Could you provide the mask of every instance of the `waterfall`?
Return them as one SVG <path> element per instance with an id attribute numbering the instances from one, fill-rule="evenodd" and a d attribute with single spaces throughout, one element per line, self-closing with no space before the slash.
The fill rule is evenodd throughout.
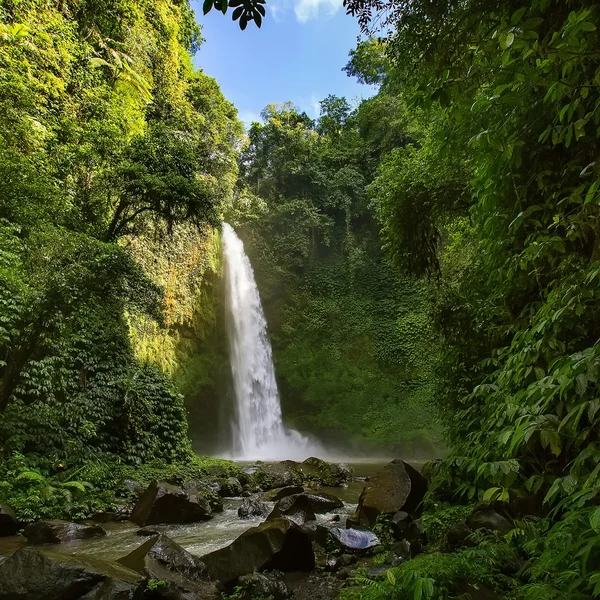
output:
<path id="1" fill-rule="evenodd" d="M 309 441 L 296 431 L 286 430 L 283 425 L 279 394 L 276 382 L 271 347 L 267 332 L 267 326 L 251 264 L 244 250 L 243 243 L 229 224 L 224 223 L 222 233 L 225 265 L 227 320 L 231 366 L 236 400 L 233 427 L 233 458 L 245 460 L 263 460 L 302 459 L 310 455 Z"/>

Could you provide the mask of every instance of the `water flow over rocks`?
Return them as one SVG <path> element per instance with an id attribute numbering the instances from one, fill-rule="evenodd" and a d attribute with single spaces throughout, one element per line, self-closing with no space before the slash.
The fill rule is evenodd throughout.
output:
<path id="1" fill-rule="evenodd" d="M 275 377 L 271 347 L 267 332 L 267 326 L 251 264 L 244 250 L 243 243 L 229 224 L 223 223 L 223 243 L 226 273 L 227 303 L 227 322 L 230 350 L 230 358 L 236 399 L 232 454 L 234 458 L 244 460 L 271 460 L 280 458 L 303 459 L 318 452 L 310 448 L 309 440 L 296 431 L 284 429 L 280 401 Z"/>

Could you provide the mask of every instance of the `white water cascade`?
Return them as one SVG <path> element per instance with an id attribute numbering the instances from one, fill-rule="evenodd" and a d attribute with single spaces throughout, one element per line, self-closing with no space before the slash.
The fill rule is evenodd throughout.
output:
<path id="1" fill-rule="evenodd" d="M 301 460 L 319 451 L 300 433 L 284 428 L 278 390 L 275 377 L 271 347 L 267 332 L 267 326 L 251 264 L 244 250 L 243 243 L 229 224 L 224 223 L 222 234 L 225 264 L 227 319 L 231 366 L 236 400 L 233 427 L 233 458 L 240 460 L 277 460 L 288 459 Z"/>

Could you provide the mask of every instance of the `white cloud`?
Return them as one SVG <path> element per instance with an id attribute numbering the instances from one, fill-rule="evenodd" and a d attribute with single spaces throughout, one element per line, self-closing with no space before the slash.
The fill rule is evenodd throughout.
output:
<path id="1" fill-rule="evenodd" d="M 333 16 L 342 6 L 344 0 L 296 0 L 294 10 L 297 20 L 301 23 L 305 23 L 310 20 L 318 18 L 322 9 L 324 16 Z"/>

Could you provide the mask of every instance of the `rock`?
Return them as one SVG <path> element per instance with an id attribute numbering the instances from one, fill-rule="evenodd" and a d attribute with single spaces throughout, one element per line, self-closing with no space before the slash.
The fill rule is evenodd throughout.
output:
<path id="1" fill-rule="evenodd" d="M 471 530 L 483 529 L 487 529 L 491 531 L 497 531 L 503 535 L 506 534 L 514 528 L 514 526 L 508 515 L 502 516 L 493 505 L 480 505 L 474 509 L 467 521 L 467 525 Z"/>
<path id="2" fill-rule="evenodd" d="M 170 598 L 186 598 L 186 594 L 195 594 L 190 598 L 219 598 L 219 593 L 214 583 L 208 582 L 206 567 L 202 561 L 188 552 L 167 536 L 160 534 L 147 540 L 129 554 L 117 561 L 121 565 L 139 573 L 147 579 L 164 582 L 158 590 L 161 597 Z"/>
<path id="3" fill-rule="evenodd" d="M 388 566 L 378 566 L 380 567 L 375 567 L 368 570 L 366 574 L 368 578 L 374 579 L 378 577 L 384 573 L 388 570 Z"/>
<path id="4" fill-rule="evenodd" d="M 143 578 L 140 574 L 122 566 L 95 559 L 70 556 L 27 547 L 18 550 L 0 566 L 0 600 L 76 600 L 80 599 L 99 600 L 134 600 L 142 595 Z"/>
<path id="5" fill-rule="evenodd" d="M 250 496 L 252 497 L 245 498 L 238 510 L 238 516 L 243 519 L 247 519 L 266 516 L 269 514 L 270 506 L 265 502 L 256 496 Z"/>
<path id="6" fill-rule="evenodd" d="M 314 569 L 315 561 L 310 538 L 289 520 L 284 518 L 279 518 L 266 521 L 260 525 L 246 531 L 229 545 L 204 556 L 202 558 L 212 579 L 228 583 L 243 575 L 268 568 L 284 571 L 308 571 Z"/>
<path id="7" fill-rule="evenodd" d="M 339 556 L 331 555 L 327 556 L 326 566 L 328 570 L 333 571 L 337 571 L 342 568 L 350 565 L 357 561 L 357 556 L 346 553 Z"/>
<path id="8" fill-rule="evenodd" d="M 334 514 L 330 520 L 332 522 L 339 522 L 341 519 L 340 515 L 336 514 L 335 516 Z"/>
<path id="9" fill-rule="evenodd" d="M 0 537 L 16 535 L 20 528 L 14 511 L 8 505 L 0 504 Z"/>
<path id="10" fill-rule="evenodd" d="M 183 484 L 182 489 L 187 495 L 196 497 L 200 496 L 204 498 L 208 501 L 212 512 L 223 512 L 223 501 L 221 495 L 221 487 L 220 483 L 214 481 L 190 480 Z"/>
<path id="11" fill-rule="evenodd" d="M 137 530 L 136 535 L 144 537 L 159 535 L 162 533 L 161 528 L 151 527 L 146 527 Z"/>
<path id="12" fill-rule="evenodd" d="M 266 492 L 263 496 L 263 500 L 269 501 L 276 502 L 281 499 L 288 496 L 304 492 L 304 487 L 300 486 L 287 486 L 280 488 L 275 488 L 271 490 Z"/>
<path id="13" fill-rule="evenodd" d="M 291 597 L 292 594 L 285 583 L 273 575 L 260 573 L 255 573 L 240 577 L 239 584 L 243 589 L 240 595 L 240 600 L 250 600 L 260 598 L 270 598 L 273 600 L 285 600 Z"/>
<path id="14" fill-rule="evenodd" d="M 357 524 L 363 527 L 373 527 L 379 514 L 387 514 L 391 515 L 399 511 L 403 511 L 410 514 L 417 514 L 420 505 L 427 490 L 427 484 L 422 475 L 412 467 L 400 459 L 396 459 L 387 465 L 373 477 L 360 495 L 357 510 L 350 520 L 350 525 Z"/>
<path id="15" fill-rule="evenodd" d="M 267 518 L 267 520 L 277 519 L 283 517 L 293 521 L 297 526 L 310 521 L 316 520 L 316 516 L 312 508 L 310 499 L 307 494 L 295 494 L 297 495 L 288 496 L 278 501 L 272 511 Z"/>
<path id="16" fill-rule="evenodd" d="M 247 467 L 243 470 L 253 476 L 255 482 L 259 485 L 262 490 L 270 490 L 274 488 L 278 488 L 298 485 L 302 483 L 302 477 L 298 470 L 299 463 L 292 461 L 283 461 L 285 462 L 263 464 Z"/>
<path id="17" fill-rule="evenodd" d="M 243 490 L 242 486 L 240 482 L 237 478 L 233 477 L 228 477 L 230 478 L 220 480 L 221 488 L 219 493 L 223 497 L 238 497 L 242 495 Z"/>
<path id="18" fill-rule="evenodd" d="M 343 503 L 340 499 L 333 495 L 321 492 L 312 493 L 306 494 L 308 498 L 311 509 L 318 514 L 322 514 L 343 507 Z"/>
<path id="19" fill-rule="evenodd" d="M 30 524 L 25 527 L 24 534 L 30 544 L 56 544 L 76 540 L 87 539 L 93 537 L 106 535 L 106 531 L 99 526 L 92 526 L 79 524 L 67 521 L 55 520 L 49 520 L 47 521 L 40 521 Z"/>
<path id="20" fill-rule="evenodd" d="M 451 550 L 470 545 L 468 542 L 468 537 L 473 533 L 472 531 L 465 522 L 459 522 L 452 526 L 447 532 L 446 537 L 448 545 Z"/>
<path id="21" fill-rule="evenodd" d="M 151 525 L 163 523 L 190 523 L 210 519 L 213 515 L 208 501 L 203 496 L 194 494 L 186 494 L 182 489 L 169 484 L 153 481 L 136 504 L 130 519 L 141 526 Z"/>
<path id="22" fill-rule="evenodd" d="M 155 576 L 157 568 L 169 570 L 191 578 L 202 579 L 206 572 L 206 568 L 204 564 L 199 558 L 194 556 L 168 537 L 159 533 L 144 542 L 140 546 L 124 557 L 116 561 L 121 565 L 138 572 L 147 574 L 150 578 L 161 579 Z"/>
<path id="23" fill-rule="evenodd" d="M 296 467 L 302 475 L 304 479 L 314 481 L 327 486 L 340 486 L 349 483 L 352 479 L 352 470 L 347 464 L 334 464 L 315 457 L 309 457 Z"/>
<path id="24" fill-rule="evenodd" d="M 395 538 L 401 540 L 405 538 L 405 532 L 411 523 L 412 519 L 408 513 L 404 511 L 397 511 L 393 516 L 391 520 L 391 528 Z"/>
<path id="25" fill-rule="evenodd" d="M 407 540 L 403 540 L 395 543 L 392 548 L 393 553 L 403 560 L 407 560 L 411 558 L 411 544 Z"/>
<path id="26" fill-rule="evenodd" d="M 353 551 L 366 550 L 381 544 L 377 536 L 371 531 L 354 529 L 345 529 L 337 527 L 330 528 L 329 532 L 342 548 Z"/>

